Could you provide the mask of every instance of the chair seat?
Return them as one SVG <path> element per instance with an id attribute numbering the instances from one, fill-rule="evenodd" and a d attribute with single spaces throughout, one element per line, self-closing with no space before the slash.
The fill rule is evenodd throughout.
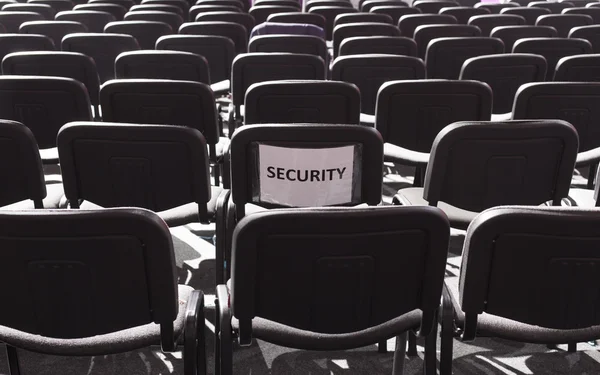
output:
<path id="1" fill-rule="evenodd" d="M 24 332 L 0 325 L 0 340 L 11 346 L 35 352 L 53 355 L 65 355 L 86 356 L 105 355 L 125 352 L 160 343 L 160 325 L 153 323 L 110 333 L 83 338 L 69 339 L 51 338 Z M 179 307 L 177 317 L 174 323 L 174 335 L 177 339 L 183 330 L 187 302 L 194 288 L 180 284 L 178 288 L 179 300 Z"/>
<path id="2" fill-rule="evenodd" d="M 411 150 L 389 143 L 384 143 L 384 161 L 388 161 L 403 165 L 421 167 L 426 167 L 429 161 L 430 154 Z"/>
<path id="3" fill-rule="evenodd" d="M 54 164 L 58 164 L 59 162 L 58 148 L 56 147 L 52 147 L 54 148 L 44 149 L 40 149 L 40 155 L 43 164 L 48 165 Z"/>
<path id="4" fill-rule="evenodd" d="M 63 184 L 59 183 L 52 183 L 46 185 L 47 195 L 43 202 L 43 207 L 46 209 L 50 209 L 59 208 L 60 201 L 64 194 Z M 35 207 L 33 200 L 25 200 L 23 201 L 17 202 L 6 206 L 0 207 L 0 210 L 21 210 L 34 209 Z"/>
<path id="5" fill-rule="evenodd" d="M 471 222 L 479 213 L 461 209 L 443 202 L 438 202 L 437 206 L 445 212 L 453 228 L 462 229 L 466 230 Z M 406 188 L 398 191 L 395 198 L 397 198 L 402 205 L 423 206 L 428 206 L 429 204 L 423 197 L 423 188 Z"/>
<path id="6" fill-rule="evenodd" d="M 512 119 L 512 112 L 507 112 L 509 113 L 493 114 L 492 113 L 491 120 L 492 121 L 507 121 Z"/>

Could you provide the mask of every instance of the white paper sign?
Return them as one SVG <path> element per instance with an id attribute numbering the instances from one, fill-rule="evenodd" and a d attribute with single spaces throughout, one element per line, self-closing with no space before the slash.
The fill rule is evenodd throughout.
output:
<path id="1" fill-rule="evenodd" d="M 354 146 L 318 149 L 304 149 L 259 145 L 260 191 L 260 201 L 296 207 L 314 207 L 350 203 L 352 199 L 352 190 L 354 155 Z"/>

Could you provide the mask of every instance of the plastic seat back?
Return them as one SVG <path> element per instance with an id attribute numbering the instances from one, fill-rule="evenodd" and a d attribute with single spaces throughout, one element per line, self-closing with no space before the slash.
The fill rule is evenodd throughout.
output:
<path id="1" fill-rule="evenodd" d="M 312 24 L 277 23 L 275 22 L 265 22 L 254 27 L 250 33 L 250 39 L 260 35 L 310 35 L 319 37 L 325 39 L 326 35 L 324 29 Z"/>
<path id="2" fill-rule="evenodd" d="M 340 25 L 335 27 L 333 33 L 333 52 L 335 58 L 339 53 L 339 46 L 344 39 L 357 36 L 400 36 L 400 31 L 396 26 L 389 24 L 360 22 L 358 23 L 352 23 Z"/>
<path id="3" fill-rule="evenodd" d="M 184 0 L 142 0 L 140 4 L 158 4 L 173 5 L 178 7 L 183 11 L 183 15 L 184 19 L 188 19 L 189 10 L 190 8 L 190 4 L 188 1 Z"/>
<path id="4" fill-rule="evenodd" d="M 534 38 L 539 37 L 550 38 L 557 37 L 557 31 L 553 27 L 547 26 L 539 26 L 521 25 L 519 26 L 501 26 L 493 29 L 490 35 L 491 37 L 501 39 L 505 46 L 505 51 L 508 52 L 512 51 L 514 45 L 517 40 L 525 38 Z"/>
<path id="5" fill-rule="evenodd" d="M 178 30 L 184 21 L 182 17 L 178 14 L 170 12 L 162 11 L 156 11 L 149 10 L 145 11 L 131 11 L 125 14 L 124 19 L 126 21 L 154 21 L 166 23 L 170 26 L 172 30 Z"/>
<path id="6" fill-rule="evenodd" d="M 132 0 L 88 0 L 88 4 L 104 3 L 107 4 L 116 4 L 122 6 L 128 10 L 136 3 Z"/>
<path id="7" fill-rule="evenodd" d="M 72 10 L 81 11 L 98 11 L 107 13 L 112 14 L 116 21 L 122 21 L 124 16 L 129 10 L 123 6 L 118 4 L 104 3 L 88 3 L 86 4 L 78 4 L 74 6 Z"/>
<path id="8" fill-rule="evenodd" d="M 247 52 L 248 32 L 243 26 L 237 23 L 217 21 L 204 21 L 202 22 L 196 22 L 186 23 L 181 26 L 179 30 L 179 34 L 192 35 L 209 35 L 222 36 L 230 39 L 234 42 L 236 54 Z"/>
<path id="9" fill-rule="evenodd" d="M 50 38 L 42 35 L 12 34 L 0 34 L 0 60 L 10 53 L 26 51 L 54 51 L 55 49 L 53 42 Z"/>
<path id="10" fill-rule="evenodd" d="M 117 79 L 139 78 L 179 80 L 194 81 L 209 84 L 210 82 L 209 67 L 208 63 L 204 57 L 192 53 L 177 51 L 143 50 L 145 51 L 137 51 L 125 52 L 119 55 L 115 61 L 115 71 Z"/>
<path id="11" fill-rule="evenodd" d="M 2 7 L 2 11 L 12 11 L 33 12 L 42 15 L 44 19 L 49 20 L 54 19 L 56 12 L 50 5 L 44 4 L 20 3 L 13 4 L 7 4 Z"/>
<path id="12" fill-rule="evenodd" d="M 324 61 L 328 61 L 328 53 L 326 43 L 324 39 L 315 36 L 305 35 L 265 35 L 252 38 L 249 45 L 249 52 L 253 53 L 256 52 L 262 53 L 269 52 L 304 54 L 309 54 L 321 57 Z"/>
<path id="13" fill-rule="evenodd" d="M 228 5 L 195 5 L 190 8 L 189 13 L 189 20 L 195 20 L 199 15 L 203 13 L 222 12 L 244 12 L 236 6 Z"/>
<path id="14" fill-rule="evenodd" d="M 527 6 L 530 7 L 540 7 L 548 9 L 554 14 L 561 14 L 564 9 L 574 7 L 574 3 L 564 2 L 560 2 L 540 1 L 534 1 L 529 3 Z"/>
<path id="15" fill-rule="evenodd" d="M 107 24 L 104 31 L 105 33 L 126 34 L 133 36 L 137 41 L 142 49 L 154 49 L 158 39 L 163 36 L 173 34 L 175 31 L 167 24 L 163 22 L 153 21 L 116 21 Z"/>
<path id="16" fill-rule="evenodd" d="M 576 27 L 572 29 L 569 34 L 569 38 L 575 38 L 584 39 L 590 42 L 592 46 L 593 53 L 600 53 L 600 25 L 592 25 L 590 26 L 586 26 Z"/>
<path id="17" fill-rule="evenodd" d="M 285 12 L 283 13 L 275 13 L 268 16 L 267 21 L 269 23 L 284 23 L 307 24 L 311 24 L 319 27 L 324 30 L 325 28 L 326 22 L 325 18 L 321 15 L 313 13 L 286 12 Z"/>
<path id="18" fill-rule="evenodd" d="M 219 5 L 232 6 L 236 7 L 245 12 L 248 10 L 248 3 L 243 1 L 237 0 L 198 0 L 197 2 L 196 0 L 196 5 Z M 276 1 L 289 1 L 291 0 L 273 0 Z"/>
<path id="19" fill-rule="evenodd" d="M 563 10 L 562 14 L 576 14 L 587 15 L 591 17 L 592 17 L 593 23 L 595 25 L 600 24 L 600 9 L 595 8 L 591 7 L 590 8 L 580 7 L 577 7 L 573 8 L 567 8 Z"/>
<path id="20" fill-rule="evenodd" d="M 7 33 L 18 33 L 20 27 L 22 23 L 30 21 L 41 21 L 45 19 L 41 14 L 32 12 L 14 11 L 2 11 L 0 14 L 0 21 Z"/>
<path id="21" fill-rule="evenodd" d="M 536 26 L 550 26 L 555 28 L 558 32 L 558 36 L 564 38 L 568 37 L 570 30 L 575 27 L 591 25 L 593 24 L 593 20 L 591 16 L 579 14 L 551 14 L 547 15 L 540 16 L 536 22 Z"/>
<path id="22" fill-rule="evenodd" d="M 298 8 L 290 6 L 273 6 L 269 5 L 261 6 L 259 5 L 251 7 L 248 13 L 253 16 L 255 20 L 255 24 L 258 25 L 267 21 L 268 16 L 272 14 L 288 12 L 298 12 L 299 10 Z"/>
<path id="23" fill-rule="evenodd" d="M 456 18 L 458 24 L 462 24 L 466 25 L 471 17 L 479 15 L 491 14 L 490 10 L 486 8 L 477 8 L 462 6 L 453 6 L 440 9 L 439 14 L 450 15 Z"/>
<path id="24" fill-rule="evenodd" d="M 376 6 L 371 9 L 370 13 L 380 14 L 384 14 L 390 16 L 394 25 L 398 25 L 400 18 L 405 15 L 416 14 L 421 14 L 421 11 L 419 9 L 405 6 L 392 5 L 390 6 Z"/>
<path id="25" fill-rule="evenodd" d="M 380 23 L 394 25 L 392 18 L 389 15 L 373 13 L 351 13 L 345 14 L 338 15 L 334 21 L 334 31 L 337 26 L 344 24 L 355 23 L 364 23 L 362 22 L 371 23 Z"/>
<path id="26" fill-rule="evenodd" d="M 423 0 L 413 1 L 413 7 L 420 9 L 422 13 L 429 14 L 435 14 L 439 13 L 442 8 L 450 7 L 454 7 L 460 5 L 456 2 L 452 1 L 437 1 Z"/>
<path id="27" fill-rule="evenodd" d="M 549 9 L 540 7 L 511 7 L 509 8 L 502 9 L 501 14 L 516 15 L 523 17 L 526 21 L 526 25 L 535 25 L 537 20 L 539 16 L 551 14 L 551 12 Z"/>
<path id="28" fill-rule="evenodd" d="M 501 26 L 506 26 L 525 25 L 526 23 L 525 18 L 517 15 L 509 14 L 492 14 L 490 15 L 474 16 L 469 20 L 468 25 L 476 26 L 480 28 L 482 36 L 490 36 L 491 31 L 495 28 Z"/>
<path id="29" fill-rule="evenodd" d="M 326 23 L 325 30 L 327 40 L 332 40 L 333 30 L 333 25 L 335 20 L 338 15 L 350 13 L 356 13 L 359 11 L 352 7 L 346 7 L 324 6 L 319 6 L 317 7 L 311 8 L 310 13 L 320 14 L 326 19 Z"/>
<path id="30" fill-rule="evenodd" d="M 395 0 L 368 0 L 363 2 L 361 8 L 360 6 L 360 11 L 365 13 L 369 13 L 374 7 L 381 6 L 398 6 L 407 7 L 407 4 L 403 2 Z M 415 9 L 419 9 L 421 12 L 426 13 L 420 9 L 418 8 L 413 6 Z"/>
<path id="31" fill-rule="evenodd" d="M 600 82 L 600 55 L 595 54 L 593 55 L 579 55 L 564 57 L 558 61 L 554 75 L 554 81 L 571 82 Z"/>
<path id="32" fill-rule="evenodd" d="M 69 34 L 76 33 L 83 33 L 88 31 L 86 26 L 78 22 L 70 21 L 31 21 L 21 24 L 19 32 L 22 34 L 35 34 L 44 35 L 50 38 L 53 42 L 56 49 L 60 49 L 63 37 Z"/>
<path id="33" fill-rule="evenodd" d="M 351 3 L 345 0 L 313 0 L 306 2 L 304 6 L 305 8 L 305 12 L 310 12 L 310 8 L 311 9 L 318 6 L 325 6 L 348 7 L 352 7 Z M 262 3 L 256 4 L 255 2 L 255 5 L 263 5 Z"/>
<path id="34" fill-rule="evenodd" d="M 450 15 L 428 14 L 413 14 L 411 15 L 406 15 L 401 17 L 398 23 L 401 35 L 406 37 L 413 38 L 415 29 L 419 26 L 433 24 L 457 24 L 457 19 Z"/>
<path id="35" fill-rule="evenodd" d="M 55 12 L 56 13 L 61 11 L 72 10 L 74 6 L 74 3 L 69 0 L 28 0 L 28 3 L 35 4 L 45 4 L 51 6 L 52 8 Z"/>
<path id="36" fill-rule="evenodd" d="M 475 26 L 463 25 L 424 25 L 416 28 L 413 38 L 417 44 L 418 48 L 418 56 L 424 60 L 429 43 L 434 39 L 442 37 L 476 37 L 481 36 L 481 32 L 479 28 Z"/>
<path id="37" fill-rule="evenodd" d="M 355 55 L 362 54 L 389 54 L 394 55 L 417 56 L 417 45 L 413 39 L 404 37 L 368 36 L 363 37 L 353 37 L 344 39 L 340 45 L 339 56 Z"/>
<path id="38" fill-rule="evenodd" d="M 239 24 L 245 27 L 245 28 L 248 33 L 254 28 L 255 24 L 254 17 L 249 14 L 245 13 L 235 12 L 205 12 L 197 15 L 195 19 L 196 22 L 214 21 L 225 22 L 231 22 Z"/>
<path id="39" fill-rule="evenodd" d="M 474 5 L 475 8 L 485 8 L 489 10 L 493 14 L 500 14 L 502 10 L 507 8 L 514 7 L 519 7 L 520 5 L 521 4 L 510 2 L 503 3 L 497 2 L 499 3 L 485 2 L 480 2 Z"/>
<path id="40" fill-rule="evenodd" d="M 183 9 L 175 5 L 161 4 L 137 4 L 132 6 L 129 10 L 129 12 L 148 11 L 158 11 L 165 12 L 174 13 L 178 15 L 183 18 L 184 14 Z M 116 20 L 123 20 L 124 15 L 127 11 L 121 15 L 121 18 Z"/>
<path id="41" fill-rule="evenodd" d="M 399 6 L 406 7 L 410 7 L 409 3 L 404 1 L 398 0 L 394 1 L 394 5 Z M 358 2 L 358 6 L 357 8 L 362 11 L 363 6 L 366 1 L 375 1 L 373 0 L 359 0 Z"/>
<path id="42" fill-rule="evenodd" d="M 103 33 L 106 25 L 111 22 L 116 21 L 116 18 L 110 13 L 102 11 L 88 10 L 74 10 L 70 11 L 59 12 L 54 19 L 61 21 L 72 21 L 84 24 L 90 33 Z M 0 18 L 0 23 L 2 22 Z"/>

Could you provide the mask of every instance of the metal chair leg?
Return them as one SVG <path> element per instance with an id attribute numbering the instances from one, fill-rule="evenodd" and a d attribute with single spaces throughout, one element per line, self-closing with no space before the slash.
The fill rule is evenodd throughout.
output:
<path id="1" fill-rule="evenodd" d="M 392 375 L 403 375 L 404 361 L 406 352 L 407 338 L 407 332 L 404 333 L 396 337 L 396 343 L 394 355 L 393 360 L 393 366 Z"/>
<path id="2" fill-rule="evenodd" d="M 417 338 L 414 332 L 410 331 L 409 333 L 408 331 L 408 346 L 407 355 L 410 357 L 415 357 L 418 355 L 417 350 Z"/>
<path id="3" fill-rule="evenodd" d="M 441 335 L 440 367 L 440 375 L 452 375 L 453 344 L 454 336 L 454 313 L 450 296 L 445 286 L 443 292 L 442 312 Z"/>
<path id="4" fill-rule="evenodd" d="M 568 352 L 572 353 L 577 351 L 577 343 L 575 342 L 571 342 L 573 343 L 568 343 Z"/>
<path id="5" fill-rule="evenodd" d="M 383 354 L 387 353 L 387 341 L 380 341 L 378 344 L 378 352 Z"/>
<path id="6" fill-rule="evenodd" d="M 437 375 L 437 338 L 438 330 L 437 315 L 436 317 L 436 322 L 433 326 L 431 333 L 425 337 L 424 357 L 423 368 L 423 375 Z"/>
<path id="7" fill-rule="evenodd" d="M 6 345 L 6 352 L 7 354 L 9 371 L 10 375 L 20 375 L 20 369 L 18 359 L 17 349 L 16 348 L 9 345 Z"/>

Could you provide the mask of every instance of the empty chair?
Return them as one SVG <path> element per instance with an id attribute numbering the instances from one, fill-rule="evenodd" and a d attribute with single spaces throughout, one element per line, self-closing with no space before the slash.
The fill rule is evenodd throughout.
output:
<path id="1" fill-rule="evenodd" d="M 81 10 L 69 11 L 59 12 L 56 16 L 56 20 L 63 21 L 72 21 L 84 24 L 90 33 L 100 33 L 104 32 L 104 29 L 107 24 L 116 20 L 116 19 L 112 14 L 103 11 Z"/>
<path id="2" fill-rule="evenodd" d="M 260 35 L 313 35 L 325 39 L 326 35 L 324 29 L 315 25 L 311 24 L 278 23 L 274 22 L 265 22 L 254 27 L 250 34 L 250 39 Z"/>
<path id="3" fill-rule="evenodd" d="M 253 5 L 266 5 L 287 6 L 292 6 L 297 8 L 300 9 L 302 8 L 302 4 L 295 0 L 256 0 Z M 206 1 L 223 1 L 221 0 L 198 0 L 203 2 Z M 333 1 L 341 1 L 339 0 L 330 0 Z"/>
<path id="4" fill-rule="evenodd" d="M 105 33 L 126 34 L 133 36 L 137 41 L 142 49 L 154 49 L 155 46 L 158 39 L 162 36 L 168 35 L 173 33 L 173 29 L 167 24 L 163 22 L 153 21 L 115 21 L 106 25 L 105 29 Z"/>
<path id="5" fill-rule="evenodd" d="M 400 18 L 405 15 L 414 14 L 421 14 L 421 11 L 419 9 L 405 6 L 376 6 L 371 9 L 370 13 L 389 15 L 392 19 L 392 23 L 396 25 L 398 24 Z"/>
<path id="6" fill-rule="evenodd" d="M 101 83 L 114 78 L 114 63 L 116 58 L 120 53 L 128 51 L 139 50 L 139 46 L 135 38 L 129 35 L 123 34 L 104 34 L 83 33 L 79 34 L 72 34 L 65 36 L 62 42 L 62 50 L 81 53 L 90 57 L 95 61 Z"/>
<path id="7" fill-rule="evenodd" d="M 363 116 L 362 122 L 369 124 L 374 123 L 375 106 L 379 89 L 385 82 L 399 80 L 412 80 L 425 78 L 425 67 L 422 60 L 414 57 L 406 56 L 378 55 L 351 55 L 337 58 L 334 62 L 332 68 L 332 79 L 334 80 L 347 82 L 355 84 L 359 89 L 361 94 L 361 112 L 369 116 Z"/>
<path id="8" fill-rule="evenodd" d="M 230 22 L 237 23 L 245 27 L 248 33 L 254 28 L 255 24 L 254 18 L 250 14 L 238 12 L 207 12 L 198 14 L 195 19 L 196 22 L 214 21 L 225 22 Z"/>
<path id="9" fill-rule="evenodd" d="M 222 36 L 230 39 L 234 42 L 236 54 L 247 52 L 248 32 L 243 26 L 237 23 L 216 21 L 205 21 L 201 22 L 192 22 L 183 24 L 179 30 L 179 34 L 192 35 L 209 35 Z"/>
<path id="10" fill-rule="evenodd" d="M 449 79 L 458 79 L 464 61 L 472 57 L 485 55 L 500 54 L 504 52 L 504 47 L 503 43 L 500 39 L 485 37 L 456 37 L 454 38 L 438 38 L 430 42 L 427 49 L 425 61 L 428 78 Z"/>
<path id="11" fill-rule="evenodd" d="M 459 78 L 465 80 L 474 80 L 487 83 L 491 87 L 493 94 L 493 113 L 498 114 L 511 113 L 515 95 L 520 86 L 526 83 L 544 81 L 546 77 L 547 64 L 545 58 L 539 55 L 527 54 L 516 54 L 505 54 L 473 57 L 464 62 Z"/>
<path id="12" fill-rule="evenodd" d="M 2 11 L 0 14 L 0 21 L 7 33 L 18 33 L 20 27 L 22 23 L 30 21 L 41 21 L 45 19 L 41 14 L 32 12 L 12 11 Z"/>
<path id="13" fill-rule="evenodd" d="M 305 12 L 310 12 L 310 8 L 311 9 L 318 6 L 325 6 L 348 7 L 352 7 L 351 3 L 345 0 L 312 0 L 307 2 L 304 6 L 305 8 Z M 260 5 L 264 5 L 263 4 L 259 2 L 258 4 L 255 3 L 255 5 Z"/>
<path id="14" fill-rule="evenodd" d="M 344 7 L 322 6 L 311 8 L 310 13 L 321 14 L 326 20 L 325 31 L 327 40 L 332 40 L 333 29 L 333 25 L 336 17 L 341 14 L 352 13 L 358 13 L 357 9 L 350 7 Z"/>
<path id="15" fill-rule="evenodd" d="M 453 16 L 445 14 L 413 14 L 411 15 L 406 15 L 401 17 L 399 21 L 398 26 L 400 30 L 401 35 L 406 37 L 413 38 L 415 29 L 419 26 L 423 25 L 432 24 L 456 24 L 457 20 Z"/>
<path id="16" fill-rule="evenodd" d="M 600 7 L 600 2 L 598 2 L 594 1 L 594 2 L 586 4 L 585 8 L 591 8 Z"/>
<path id="17" fill-rule="evenodd" d="M 156 21 L 165 23 L 169 25 L 172 30 L 178 30 L 181 25 L 184 21 L 182 17 L 178 14 L 169 12 L 161 11 L 136 11 L 134 12 L 128 12 L 124 17 L 124 21 Z"/>
<path id="18" fill-rule="evenodd" d="M 536 22 L 536 26 L 550 26 L 555 28 L 558 33 L 558 37 L 566 38 L 569 34 L 570 30 L 575 27 L 581 26 L 585 26 L 593 24 L 593 20 L 591 16 L 578 14 L 561 14 L 559 15 L 553 14 L 547 15 L 540 16 Z"/>
<path id="19" fill-rule="evenodd" d="M 129 12 L 146 11 L 155 11 L 168 12 L 177 14 L 182 17 L 184 16 L 183 9 L 175 5 L 161 4 L 137 4 L 132 6 L 129 10 Z M 124 12 L 123 15 L 117 20 L 122 20 L 125 14 Z"/>
<path id="20" fill-rule="evenodd" d="M 564 9 L 574 7 L 573 3 L 562 2 L 540 1 L 532 1 L 534 2 L 530 2 L 527 6 L 532 7 L 540 7 L 549 9 L 553 14 L 561 14 Z"/>
<path id="21" fill-rule="evenodd" d="M 307 24 L 311 24 L 319 27 L 325 29 L 326 22 L 325 17 L 319 14 L 311 13 L 287 12 L 282 13 L 275 13 L 268 16 L 267 22 L 284 23 Z"/>
<path id="22" fill-rule="evenodd" d="M 120 123 L 95 123 L 77 122 L 66 125 L 59 134 L 58 139 L 65 195 L 72 207 L 82 209 L 104 207 L 140 207 L 155 210 L 168 226 L 176 226 L 196 222 L 207 222 L 214 217 L 215 202 L 222 189 L 210 186 L 207 142 L 199 130 L 180 126 L 124 124 Z"/>
<path id="23" fill-rule="evenodd" d="M 418 56 L 424 60 L 428 44 L 434 39 L 442 37 L 470 37 L 481 36 L 481 32 L 479 28 L 475 26 L 463 25 L 424 25 L 416 28 L 413 39 L 414 39 L 418 47 Z"/>
<path id="24" fill-rule="evenodd" d="M 12 52 L 33 51 L 54 51 L 55 47 L 51 39 L 45 36 L 41 35 L 13 34 L 0 34 L 0 61 L 7 55 Z"/>
<path id="25" fill-rule="evenodd" d="M 238 7 L 240 10 L 247 11 L 248 5 L 248 3 L 244 4 L 244 1 L 236 0 L 198 0 L 195 5 L 226 5 Z M 275 1 L 293 1 L 291 0 L 272 0 Z M 298 3 L 296 1 L 297 6 L 299 7 Z"/>
<path id="26" fill-rule="evenodd" d="M 195 5 L 190 8 L 189 13 L 189 19 L 192 20 L 196 19 L 197 16 L 202 13 L 213 12 L 242 12 L 242 10 L 236 6 L 226 5 Z"/>
<path id="27" fill-rule="evenodd" d="M 392 19 L 389 15 L 372 13 L 350 13 L 346 14 L 342 14 L 338 15 L 334 21 L 334 29 L 339 25 L 353 23 L 375 23 L 394 24 Z"/>
<path id="28" fill-rule="evenodd" d="M 355 55 L 362 54 L 389 54 L 394 55 L 417 56 L 417 45 L 413 39 L 405 37 L 365 36 L 367 37 L 353 37 L 344 39 L 339 48 L 339 56 Z"/>
<path id="29" fill-rule="evenodd" d="M 249 44 L 249 52 L 283 52 L 301 54 L 311 54 L 321 57 L 324 61 L 328 61 L 328 55 L 327 46 L 325 40 L 316 36 L 306 35 L 266 35 L 253 37 Z"/>
<path id="30" fill-rule="evenodd" d="M 462 6 L 452 6 L 440 9 L 439 14 L 450 15 L 457 19 L 457 23 L 466 25 L 471 17 L 475 16 L 480 15 L 490 14 L 492 12 L 489 9 L 481 7 L 477 8 Z"/>
<path id="31" fill-rule="evenodd" d="M 399 6 L 408 7 L 410 6 L 408 2 L 397 0 L 394 4 L 394 5 Z M 366 1 L 370 1 L 368 0 L 359 0 L 358 3 L 358 9 L 362 11 L 363 6 Z M 387 1 L 389 0 L 385 0 Z"/>
<path id="32" fill-rule="evenodd" d="M 576 7 L 584 7 L 588 5 L 589 4 L 594 4 L 598 2 L 595 0 L 567 0 L 569 1 L 563 0 L 559 0 L 559 2 L 565 2 L 573 4 Z"/>
<path id="33" fill-rule="evenodd" d="M 591 16 L 593 20 L 593 24 L 600 24 L 600 9 L 594 8 L 593 7 L 587 8 L 581 7 L 578 7 L 574 8 L 567 8 L 563 10 L 562 14 L 579 14 Z"/>
<path id="34" fill-rule="evenodd" d="M 513 53 L 529 53 L 538 54 L 544 56 L 547 62 L 547 71 L 546 80 L 552 80 L 557 62 L 561 58 L 567 56 L 593 53 L 591 45 L 588 41 L 581 39 L 559 38 L 525 38 L 517 41 L 513 47 Z"/>
<path id="35" fill-rule="evenodd" d="M 600 82 L 600 55 L 596 54 L 591 55 L 579 55 L 563 57 L 558 62 L 555 69 L 554 77 L 554 81 L 573 82 Z"/>
<path id="36" fill-rule="evenodd" d="M 569 34 L 569 38 L 575 38 L 584 39 L 590 42 L 592 46 L 593 53 L 600 53 L 600 25 L 591 25 L 589 26 L 584 26 L 576 27 L 571 30 Z"/>
<path id="37" fill-rule="evenodd" d="M 421 10 L 422 13 L 429 13 L 434 14 L 438 13 L 442 8 L 449 7 L 454 7 L 460 5 L 453 1 L 445 1 L 423 0 L 419 0 L 414 2 L 412 6 L 416 8 Z"/>
<path id="38" fill-rule="evenodd" d="M 535 25 L 537 20 L 539 16 L 551 14 L 551 12 L 549 9 L 540 7 L 512 7 L 508 8 L 502 9 L 501 14 L 516 15 L 523 17 L 526 21 L 526 25 Z"/>
<path id="39" fill-rule="evenodd" d="M 129 10 L 123 6 L 118 4 L 104 3 L 89 3 L 87 4 L 79 4 L 74 6 L 72 10 L 81 11 L 96 11 L 105 12 L 113 15 L 116 21 L 122 21 L 124 16 Z"/>
<path id="40" fill-rule="evenodd" d="M 70 21 L 31 21 L 21 24 L 19 32 L 23 34 L 35 34 L 44 35 L 50 38 L 53 42 L 56 49 L 60 49 L 63 37 L 69 34 L 76 33 L 83 33 L 88 31 L 86 26 L 78 22 Z"/>
<path id="41" fill-rule="evenodd" d="M 74 3 L 69 0 L 28 0 L 28 3 L 35 4 L 45 4 L 51 6 L 54 11 L 57 12 L 69 10 L 73 9 L 74 5 Z"/>
<path id="42" fill-rule="evenodd" d="M 56 12 L 50 5 L 44 4 L 22 3 L 16 3 L 14 4 L 7 4 L 2 7 L 2 11 L 13 11 L 32 12 L 37 13 L 42 15 L 44 19 L 49 20 L 54 19 Z"/>
<path id="43" fill-rule="evenodd" d="M 183 12 L 183 15 L 184 19 L 188 19 L 188 17 L 190 6 L 189 2 L 185 0 L 142 0 L 140 4 L 162 4 L 178 6 Z M 129 6 L 128 9 L 130 8 Z"/>
<path id="44" fill-rule="evenodd" d="M 349 83 L 330 81 L 308 81 L 276 81 L 256 83 L 249 87 L 245 96 L 245 124 L 297 123 L 360 124 L 360 93 L 357 87 Z"/>
<path id="45" fill-rule="evenodd" d="M 547 26 L 540 26 L 521 25 L 517 26 L 502 26 L 494 28 L 489 37 L 500 38 L 504 43 L 506 53 L 512 51 L 515 42 L 520 39 L 525 38 L 530 38 L 541 37 L 552 38 L 557 36 L 557 31 L 553 27 Z"/>
<path id="46" fill-rule="evenodd" d="M 339 53 L 339 47 L 342 41 L 347 38 L 357 36 L 399 36 L 400 32 L 396 26 L 389 24 L 361 22 L 355 23 L 343 24 L 335 27 L 333 33 L 333 52 L 335 58 Z"/>
<path id="47" fill-rule="evenodd" d="M 116 4 L 122 6 L 128 10 L 136 3 L 132 0 L 88 0 L 88 4 L 102 3 L 109 4 Z"/>
<path id="48" fill-rule="evenodd" d="M 209 84 L 210 82 L 209 67 L 208 63 L 204 57 L 188 52 L 172 51 L 143 50 L 145 51 L 134 51 L 121 53 L 115 60 L 115 73 L 117 79 L 126 78 L 137 78 L 160 79 L 182 80 L 193 81 Z"/>
<path id="49" fill-rule="evenodd" d="M 509 14 L 493 14 L 489 15 L 474 16 L 469 20 L 468 25 L 473 25 L 479 27 L 481 31 L 481 36 L 490 36 L 491 31 L 496 27 L 503 26 L 525 25 L 526 23 L 525 18 L 517 15 Z"/>
<path id="50" fill-rule="evenodd" d="M 289 6 L 262 6 L 254 6 L 249 9 L 249 14 L 253 16 L 255 20 L 255 24 L 258 25 L 266 21 L 268 16 L 272 14 L 278 13 L 291 12 L 296 12 L 300 10 L 295 7 Z"/>
<path id="51" fill-rule="evenodd" d="M 366 13 L 371 12 L 371 11 L 374 7 L 381 6 L 400 6 L 407 7 L 406 3 L 395 0 L 368 0 L 363 2 L 361 8 L 360 6 L 360 11 Z M 424 13 L 421 9 L 419 9 L 419 10 Z M 415 9 L 417 9 L 416 6 Z"/>
<path id="52" fill-rule="evenodd" d="M 5 5 L 8 4 L 14 4 L 18 2 L 14 0 L 0 0 L 0 7 Z"/>
<path id="53" fill-rule="evenodd" d="M 507 8 L 514 7 L 518 7 L 521 5 L 520 4 L 512 2 L 500 3 L 484 2 L 480 2 L 474 5 L 475 8 L 487 8 L 493 14 L 500 14 L 502 10 Z"/>

